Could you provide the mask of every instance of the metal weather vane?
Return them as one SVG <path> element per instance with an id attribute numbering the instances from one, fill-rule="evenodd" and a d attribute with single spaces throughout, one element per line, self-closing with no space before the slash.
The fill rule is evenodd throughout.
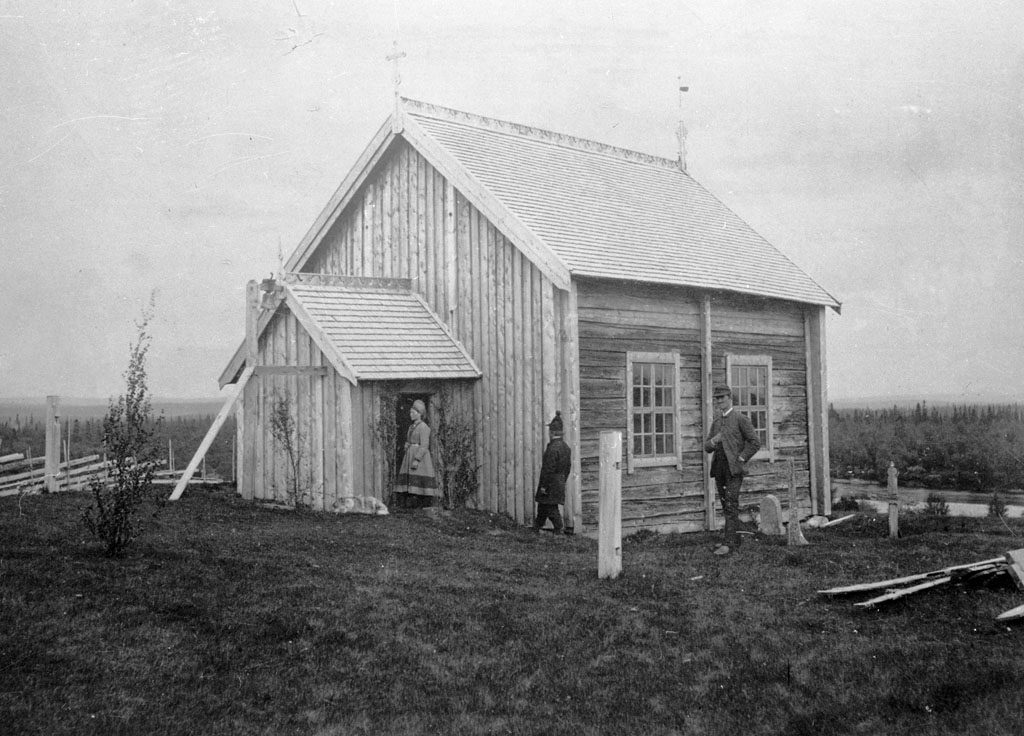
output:
<path id="1" fill-rule="evenodd" d="M 682 171 L 686 173 L 687 167 L 686 157 L 687 159 L 686 139 L 688 132 L 683 120 L 683 94 L 689 90 L 689 86 L 682 86 L 682 76 L 678 77 L 679 105 L 679 117 L 676 135 L 678 142 L 678 157 L 679 165 Z"/>
<path id="2" fill-rule="evenodd" d="M 393 50 L 384 58 L 393 63 L 393 88 L 396 114 L 400 107 L 400 96 L 401 76 L 399 63 L 401 59 L 406 57 L 406 53 L 400 49 L 397 39 L 393 42 Z"/>

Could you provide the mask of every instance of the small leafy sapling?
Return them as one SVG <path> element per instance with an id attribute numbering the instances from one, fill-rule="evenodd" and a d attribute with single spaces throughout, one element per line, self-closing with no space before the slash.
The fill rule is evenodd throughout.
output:
<path id="1" fill-rule="evenodd" d="M 157 463 L 158 450 L 154 438 L 160 419 L 154 419 L 147 382 L 146 359 L 151 340 L 147 329 L 152 318 L 153 300 L 137 324 L 137 340 L 131 345 L 129 364 L 124 374 L 126 391 L 116 399 L 110 399 L 103 423 L 103 444 L 109 463 L 109 477 L 93 476 L 88 483 L 93 502 L 85 509 L 83 520 L 86 527 L 103 545 L 107 556 L 118 556 L 136 539 L 139 529 L 138 513 L 145 500 L 159 501 L 154 492 L 153 476 Z"/>

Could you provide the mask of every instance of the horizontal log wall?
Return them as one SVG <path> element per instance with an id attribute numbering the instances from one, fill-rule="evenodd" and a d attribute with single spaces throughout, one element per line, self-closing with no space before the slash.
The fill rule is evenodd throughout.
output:
<path id="1" fill-rule="evenodd" d="M 705 474 L 704 470 L 700 348 L 702 291 L 581 279 L 579 286 L 580 366 L 582 431 L 581 444 L 583 507 L 584 525 L 596 524 L 598 504 L 598 435 L 602 429 L 619 429 L 627 437 L 626 364 L 628 352 L 680 353 L 679 394 L 682 403 L 678 433 L 682 446 L 682 470 L 672 466 L 636 467 L 633 473 L 622 472 L 623 529 L 697 530 L 705 527 Z M 809 500 L 806 350 L 802 307 L 786 302 L 717 296 L 710 299 L 712 383 L 726 383 L 726 355 L 769 355 L 772 359 L 772 406 L 775 459 L 782 462 L 752 462 L 748 469 L 750 475 L 744 482 L 741 505 L 757 505 L 766 493 L 781 494 L 785 504 L 788 479 L 787 458 L 795 461 L 797 486 L 802 505 Z M 722 520 L 720 505 L 716 519 Z"/>
<path id="2" fill-rule="evenodd" d="M 578 286 L 582 491 L 584 525 L 589 529 L 596 525 L 598 508 L 598 447 L 600 430 L 613 429 L 623 431 L 623 468 L 628 450 L 626 379 L 627 352 L 680 353 L 679 394 L 682 402 L 677 433 L 682 442 L 682 470 L 673 465 L 648 468 L 636 467 L 633 473 L 622 472 L 622 522 L 624 531 L 645 528 L 690 530 L 703 528 L 704 493 L 700 394 L 700 299 L 692 291 L 652 285 L 648 286 L 583 279 Z"/>
<path id="3" fill-rule="evenodd" d="M 355 276 L 407 278 L 470 353 L 484 376 L 457 400 L 465 418 L 476 427 L 480 485 L 476 503 L 485 510 L 506 513 L 522 524 L 534 516 L 533 494 L 546 436 L 544 425 L 558 407 L 567 415 L 559 378 L 562 374 L 561 335 L 550 326 L 556 324 L 561 301 L 551 283 L 526 257 L 418 153 L 400 140 L 388 153 L 321 242 L 302 270 Z M 381 476 L 380 459 L 358 448 L 363 478 L 372 478 L 376 495 Z M 372 401 L 354 394 L 352 410 L 358 438 L 369 417 Z"/>
<path id="4" fill-rule="evenodd" d="M 727 355 L 769 355 L 772 360 L 771 402 L 774 461 L 753 461 L 748 467 L 749 476 L 743 483 L 740 505 L 755 505 L 767 493 L 779 494 L 784 505 L 788 505 L 788 459 L 794 460 L 796 484 L 801 507 L 810 507 L 810 485 L 808 439 L 807 367 L 804 307 L 790 302 L 735 296 L 717 295 L 711 298 L 712 376 L 714 385 L 728 383 L 726 373 Z"/>

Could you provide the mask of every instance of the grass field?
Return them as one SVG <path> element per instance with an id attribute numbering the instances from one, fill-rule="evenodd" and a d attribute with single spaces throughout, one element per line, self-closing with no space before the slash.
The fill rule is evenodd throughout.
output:
<path id="1" fill-rule="evenodd" d="M 19 734 L 1014 734 L 1024 733 L 1024 627 L 995 623 L 995 615 L 1024 602 L 1024 594 L 1009 588 L 939 588 L 869 611 L 815 594 L 821 588 L 893 577 L 993 557 L 1024 545 L 1024 523 L 997 520 L 917 517 L 903 520 L 904 538 L 890 542 L 885 521 L 868 515 L 826 530 L 806 530 L 811 546 L 788 549 L 779 539 L 754 539 L 726 559 L 711 555 L 715 534 L 636 536 L 625 540 L 622 577 L 612 582 L 596 579 L 596 541 L 531 533 L 495 516 L 470 511 L 432 517 L 420 511 L 383 517 L 338 516 L 255 507 L 225 491 L 189 491 L 181 502 L 164 508 L 122 560 L 101 557 L 79 521 L 87 496 L 71 494 L 0 500 L 0 733 Z"/>

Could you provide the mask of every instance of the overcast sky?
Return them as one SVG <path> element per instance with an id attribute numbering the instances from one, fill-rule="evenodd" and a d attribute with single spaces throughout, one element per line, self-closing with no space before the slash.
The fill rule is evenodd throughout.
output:
<path id="1" fill-rule="evenodd" d="M 149 388 L 160 397 L 216 396 L 216 379 L 244 334 L 244 282 L 276 272 L 280 252 L 286 259 L 391 109 L 392 69 L 385 59 L 396 36 L 408 57 L 402 61 L 402 93 L 413 98 L 675 158 L 679 75 L 691 89 L 683 98 L 691 174 L 844 303 L 841 315 L 828 317 L 829 394 L 833 398 L 903 394 L 1024 399 L 1024 7 L 1017 1 L 694 2 L 422 0 L 279 0 L 0 0 L 0 256 L 0 396 L 106 397 L 120 392 L 135 322 L 155 290 Z"/>

